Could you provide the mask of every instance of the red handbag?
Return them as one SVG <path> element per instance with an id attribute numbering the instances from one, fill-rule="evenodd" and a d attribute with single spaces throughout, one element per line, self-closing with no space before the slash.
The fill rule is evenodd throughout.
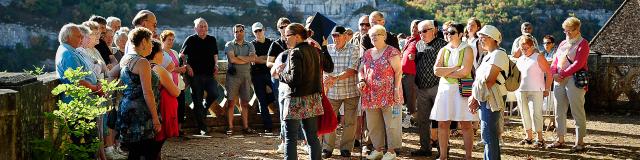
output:
<path id="1" fill-rule="evenodd" d="M 333 109 L 333 108 L 330 102 L 326 96 L 324 92 L 322 92 L 322 106 L 324 111 L 324 115 L 319 115 L 317 120 L 318 124 L 318 129 L 317 134 L 320 135 L 326 134 L 334 132 L 337 128 L 338 124 L 337 116 Z"/>
<path id="2" fill-rule="evenodd" d="M 317 116 L 318 130 L 317 132 L 318 136 L 334 132 L 337 128 L 338 124 L 337 116 L 333 109 L 333 108 L 328 98 L 327 98 L 323 82 L 321 82 L 322 86 L 321 88 L 322 96 L 322 106 L 324 111 L 323 115 L 321 115 Z M 322 51 L 320 50 L 320 55 Z M 321 73 L 323 73 L 321 68 Z"/>

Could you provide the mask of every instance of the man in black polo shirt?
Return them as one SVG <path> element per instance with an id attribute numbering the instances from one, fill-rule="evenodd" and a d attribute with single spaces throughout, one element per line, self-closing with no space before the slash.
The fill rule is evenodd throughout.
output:
<path id="1" fill-rule="evenodd" d="M 206 134 L 208 129 L 204 121 L 208 107 L 215 101 L 216 94 L 222 94 L 216 92 L 217 82 L 214 78 L 217 68 L 218 50 L 215 37 L 207 35 L 208 29 L 208 24 L 203 18 L 199 18 L 194 21 L 196 34 L 187 37 L 183 44 L 181 51 L 181 55 L 186 56 L 187 64 L 187 72 L 190 77 L 192 77 L 191 85 L 192 93 L 192 98 L 194 105 L 195 119 L 202 135 Z M 206 102 L 204 106 L 202 102 L 205 90 L 207 93 Z"/>
<path id="2" fill-rule="evenodd" d="M 267 87 L 272 88 L 272 82 L 270 78 L 269 69 L 266 65 L 267 57 L 268 52 L 270 47 L 273 42 L 271 39 L 265 37 L 265 33 L 264 26 L 259 22 L 257 22 L 252 25 L 251 29 L 256 39 L 251 42 L 255 48 L 256 54 L 258 57 L 251 67 L 251 74 L 254 91 L 258 99 L 260 107 L 260 112 L 263 122 L 263 126 L 264 132 L 273 132 L 271 116 L 269 112 L 268 105 L 275 100 L 274 93 L 272 92 L 267 92 Z"/>

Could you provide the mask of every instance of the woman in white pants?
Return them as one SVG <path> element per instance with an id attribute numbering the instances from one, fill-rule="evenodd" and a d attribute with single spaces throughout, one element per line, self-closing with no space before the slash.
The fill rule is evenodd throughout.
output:
<path id="1" fill-rule="evenodd" d="M 521 84 L 516 92 L 516 96 L 526 134 L 526 137 L 518 144 L 523 145 L 527 144 L 529 145 L 533 144 L 533 147 L 538 148 L 543 147 L 545 143 L 542 132 L 543 125 L 542 106 L 544 97 L 548 97 L 552 82 L 552 77 L 549 65 L 544 56 L 537 49 L 533 47 L 533 36 L 526 34 L 528 35 L 522 35 L 519 42 L 520 46 L 518 50 L 514 53 L 514 57 L 517 58 L 516 66 L 521 72 Z M 533 143 L 533 137 L 532 128 L 537 134 L 537 140 Z"/>

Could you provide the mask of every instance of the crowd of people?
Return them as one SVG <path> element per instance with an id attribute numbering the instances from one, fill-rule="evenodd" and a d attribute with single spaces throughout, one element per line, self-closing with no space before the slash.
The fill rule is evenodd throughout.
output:
<path id="1" fill-rule="evenodd" d="M 172 50 L 177 35 L 173 30 L 156 31 L 158 17 L 151 11 L 141 10 L 133 17 L 132 28 L 122 27 L 122 21 L 115 17 L 94 16 L 80 24 L 68 23 L 61 28 L 59 36 L 60 45 L 56 54 L 56 71 L 62 83 L 71 83 L 63 75 L 65 70 L 80 67 L 86 72 L 91 72 L 79 82 L 98 96 L 103 95 L 99 79 L 118 80 L 125 86 L 121 100 L 113 103 L 116 107 L 98 120 L 98 136 L 102 141 L 100 149 L 94 156 L 101 159 L 159 159 L 165 139 L 181 136 L 187 106 L 193 102 L 193 118 L 200 135 L 206 136 L 210 132 L 205 120 L 209 107 L 218 102 L 218 97 L 227 96 L 226 107 L 213 109 L 216 115 L 228 121 L 225 134 L 234 134 L 234 112 L 237 104 L 242 118 L 242 134 L 269 133 L 280 131 L 281 143 L 276 150 L 287 159 L 298 159 L 297 141 L 302 139 L 310 159 L 331 158 L 336 148 L 342 157 L 350 157 L 356 146 L 362 146 L 367 152 L 366 159 L 395 159 L 402 146 L 402 128 L 416 126 L 419 137 L 419 149 L 410 153 L 415 156 L 432 156 L 432 148 L 436 148 L 439 159 L 448 159 L 450 133 L 462 131 L 466 159 L 471 159 L 475 134 L 479 128 L 485 159 L 500 159 L 500 144 L 507 91 L 505 85 L 514 69 L 520 72 L 519 87 L 515 92 L 525 131 L 521 144 L 536 147 L 558 148 L 565 146 L 566 113 L 569 108 L 576 122 L 576 140 L 571 151 L 585 150 L 586 120 L 583 97 L 588 89 L 578 74 L 587 70 L 588 41 L 581 37 L 580 20 L 574 17 L 567 18 L 562 25 L 566 38 L 556 46 L 554 36 L 544 35 L 542 49 L 533 35 L 533 25 L 527 22 L 522 24 L 522 35 L 516 39 L 510 52 L 500 47 L 503 36 L 497 27 L 484 24 L 475 18 L 469 18 L 466 24 L 450 21 L 440 25 L 434 20 L 412 20 L 409 30 L 411 35 L 396 35 L 388 31 L 383 13 L 375 11 L 358 19 L 358 32 L 338 24 L 331 32 L 331 45 L 327 39 L 319 43 L 310 37 L 315 33 L 309 28 L 311 18 L 305 23 L 295 23 L 282 16 L 275 24 L 280 35 L 276 41 L 265 37 L 266 27 L 259 21 L 248 27 L 237 23 L 230 32 L 235 38 L 225 43 L 223 51 L 229 59 L 224 89 L 220 91 L 217 79 L 219 51 L 215 37 L 208 34 L 208 22 L 201 17 L 194 20 L 194 33 L 185 39 L 179 52 Z M 339 142 L 335 132 L 319 135 L 319 116 L 326 113 L 325 109 L 338 113 L 342 129 Z M 542 133 L 543 121 L 542 116 L 543 104 L 552 105 L 555 115 L 557 139 L 548 144 Z M 263 127 L 258 131 L 249 127 L 249 102 L 254 93 L 258 98 Z M 276 111 L 280 118 L 280 127 L 274 128 L 269 110 Z M 250 29 L 256 39 L 245 41 L 245 32 Z M 76 143 L 95 137 L 70 137 Z M 323 98 L 328 99 L 332 108 L 323 108 Z M 555 97 L 555 103 L 543 103 L 550 95 Z M 270 103 L 278 108 L 269 108 Z"/>

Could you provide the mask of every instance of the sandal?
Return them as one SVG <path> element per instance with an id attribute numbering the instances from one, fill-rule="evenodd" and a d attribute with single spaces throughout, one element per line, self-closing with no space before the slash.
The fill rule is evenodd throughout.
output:
<path id="1" fill-rule="evenodd" d="M 522 140 L 517 144 L 521 145 L 525 145 L 525 144 L 529 145 L 533 144 L 533 140 L 531 139 L 524 139 Z"/>
<path id="2" fill-rule="evenodd" d="M 560 148 L 564 147 L 564 142 L 563 142 L 556 141 L 546 146 L 546 148 Z"/>
<path id="3" fill-rule="evenodd" d="M 543 148 L 545 146 L 545 142 L 543 141 L 535 140 L 537 141 L 533 142 L 533 147 L 536 148 Z"/>
<path id="4" fill-rule="evenodd" d="M 579 152 L 581 152 L 585 150 L 586 148 L 586 146 L 584 145 L 577 145 L 573 146 L 570 150 L 570 152 L 574 153 Z"/>

